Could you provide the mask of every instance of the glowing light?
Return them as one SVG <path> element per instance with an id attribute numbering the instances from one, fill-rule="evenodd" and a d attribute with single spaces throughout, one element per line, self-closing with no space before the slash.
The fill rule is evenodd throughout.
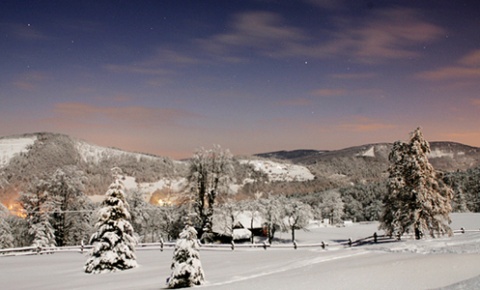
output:
<path id="1" fill-rule="evenodd" d="M 23 208 L 20 203 L 16 202 L 9 202 L 5 204 L 4 204 L 10 212 L 11 214 L 21 218 L 26 218 L 27 215 L 25 210 Z"/>
<path id="2" fill-rule="evenodd" d="M 166 200 L 158 199 L 157 204 L 157 205 L 162 206 L 168 206 L 172 205 L 172 202 L 168 200 Z"/>

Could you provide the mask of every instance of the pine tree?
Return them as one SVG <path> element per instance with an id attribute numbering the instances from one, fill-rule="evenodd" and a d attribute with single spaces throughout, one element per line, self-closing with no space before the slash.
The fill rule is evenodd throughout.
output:
<path id="1" fill-rule="evenodd" d="M 124 270 L 136 267 L 137 265 L 134 249 L 136 242 L 132 225 L 129 223 L 130 216 L 123 189 L 123 185 L 117 175 L 114 182 L 110 186 L 102 203 L 102 207 L 98 213 L 98 220 L 95 226 L 96 232 L 91 236 L 90 243 L 94 246 L 86 263 L 84 269 L 86 273 L 95 273 L 112 272 L 118 270 Z"/>
<path id="2" fill-rule="evenodd" d="M 396 234 L 399 238 L 405 233 L 414 232 L 417 240 L 427 231 L 432 238 L 438 233 L 451 235 L 451 230 L 449 226 L 450 219 L 452 191 L 437 175 L 431 164 L 428 162 L 427 155 L 430 151 L 429 143 L 424 139 L 419 127 L 412 134 L 410 143 L 395 142 L 389 157 L 391 164 L 389 168 L 389 177 L 387 183 L 388 192 L 384 200 L 384 210 L 381 220 L 380 228 L 385 230 L 389 235 Z"/>
<path id="3" fill-rule="evenodd" d="M 184 229 L 180 234 L 175 247 L 172 264 L 171 266 L 172 272 L 167 283 L 169 288 L 174 288 L 191 287 L 196 285 L 200 285 L 204 283 L 204 274 L 201 263 L 198 249 L 197 232 L 192 226 L 186 225 Z"/>

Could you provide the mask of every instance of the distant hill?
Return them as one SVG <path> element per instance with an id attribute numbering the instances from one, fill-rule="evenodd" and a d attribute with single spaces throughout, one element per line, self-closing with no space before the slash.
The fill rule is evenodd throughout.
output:
<path id="1" fill-rule="evenodd" d="M 314 150 L 300 149 L 299 150 L 285 151 L 286 150 L 272 152 L 255 154 L 255 156 L 258 156 L 264 158 L 271 158 L 283 160 L 289 160 L 294 161 L 305 157 L 308 158 L 314 155 L 321 154 L 329 151 Z"/>
<path id="2" fill-rule="evenodd" d="M 125 181 L 127 188 L 137 188 L 145 193 L 145 199 L 149 199 L 155 191 L 167 189 L 179 192 L 185 183 L 189 162 L 175 160 L 165 157 L 126 151 L 116 148 L 109 148 L 95 145 L 85 141 L 61 134 L 43 133 L 0 137 L 0 195 L 24 190 L 35 177 L 49 176 L 58 168 L 74 166 L 85 174 L 85 192 L 89 195 L 103 195 L 111 181 L 110 171 L 111 167 L 120 167 L 127 177 Z M 387 176 L 388 156 L 393 145 L 389 143 L 379 143 L 352 147 L 339 150 L 302 150 L 267 152 L 245 157 L 236 157 L 234 165 L 236 174 L 234 183 L 229 191 L 247 197 L 252 196 L 257 191 L 292 194 L 299 193 L 317 192 L 331 188 L 347 186 L 358 183 L 383 181 Z M 436 169 L 442 171 L 458 171 L 480 166 L 480 148 L 474 147 L 452 142 L 431 142 L 431 153 L 428 159 Z"/>
<path id="3" fill-rule="evenodd" d="M 351 147 L 339 150 L 333 150 L 329 151 L 321 150 L 306 150 L 280 151 L 257 154 L 259 156 L 279 159 L 289 161 L 293 163 L 307 166 L 316 177 L 322 176 L 328 179 L 337 181 L 344 184 L 346 183 L 364 181 L 375 181 L 386 177 L 386 172 L 388 168 L 388 156 L 392 148 L 392 143 L 377 143 Z M 430 142 L 431 152 L 429 155 L 429 160 L 436 170 L 448 172 L 457 171 L 461 171 L 480 166 L 480 148 L 453 142 Z"/>

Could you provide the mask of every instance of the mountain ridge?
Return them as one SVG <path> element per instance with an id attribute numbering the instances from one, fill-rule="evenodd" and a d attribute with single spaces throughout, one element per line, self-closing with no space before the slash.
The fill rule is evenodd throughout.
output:
<path id="1" fill-rule="evenodd" d="M 179 191 L 188 171 L 188 162 L 152 154 L 126 151 L 115 147 L 107 147 L 95 145 L 87 141 L 63 134 L 42 132 L 0 137 L 0 188 L 14 188 L 20 184 L 28 182 L 38 175 L 51 174 L 54 170 L 67 166 L 76 166 L 88 176 L 88 183 L 86 191 L 87 195 L 103 194 L 111 181 L 110 168 L 119 166 L 128 177 L 132 188 L 142 188 L 152 195 L 153 191 L 162 190 L 167 183 Z M 306 149 L 273 151 L 235 158 L 236 183 L 232 187 L 232 191 L 248 196 L 252 191 L 277 192 L 288 194 L 317 192 L 331 188 L 338 188 L 366 182 L 381 182 L 387 177 L 388 157 L 393 143 L 373 143 L 336 150 L 322 150 Z M 480 148 L 449 141 L 430 142 L 431 148 L 430 161 L 436 170 L 448 172 L 466 170 L 480 165 Z M 258 183 L 254 185 L 256 179 Z"/>

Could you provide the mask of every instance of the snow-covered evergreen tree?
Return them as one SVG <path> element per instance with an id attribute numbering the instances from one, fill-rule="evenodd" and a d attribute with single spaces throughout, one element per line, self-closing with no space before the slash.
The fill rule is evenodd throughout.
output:
<path id="1" fill-rule="evenodd" d="M 204 274 L 201 263 L 198 249 L 197 232 L 192 226 L 186 225 L 183 231 L 180 233 L 179 238 L 176 243 L 171 267 L 172 271 L 167 283 L 169 288 L 174 288 L 191 287 L 196 285 L 200 285 L 204 283 Z"/>
<path id="2" fill-rule="evenodd" d="M 399 238 L 405 233 L 414 232 L 418 240 L 426 231 L 433 237 L 437 234 L 452 233 L 449 226 L 450 220 L 449 215 L 452 209 L 450 203 L 452 196 L 452 191 L 437 175 L 427 158 L 430 148 L 429 143 L 424 139 L 419 127 L 412 134 L 410 143 L 395 142 L 389 157 L 391 164 L 389 168 L 389 176 L 387 184 L 388 192 L 384 200 L 384 211 L 381 220 L 380 228 L 385 230 L 389 235 L 396 234 Z"/>
<path id="3" fill-rule="evenodd" d="M 129 221 L 130 217 L 122 184 L 117 175 L 114 181 L 109 188 L 102 203 L 102 207 L 98 213 L 98 220 L 95 226 L 96 231 L 91 237 L 90 242 L 93 246 L 91 253 L 84 267 L 85 273 L 95 273 L 112 272 L 118 270 L 123 270 L 133 268 L 137 266 L 136 257 L 134 251 L 136 240 L 134 236 L 133 228 Z"/>
<path id="4" fill-rule="evenodd" d="M 13 247 L 13 243 L 14 239 L 12 233 L 11 228 L 6 219 L 9 214 L 8 210 L 4 205 L 0 203 L 0 249 Z"/>

